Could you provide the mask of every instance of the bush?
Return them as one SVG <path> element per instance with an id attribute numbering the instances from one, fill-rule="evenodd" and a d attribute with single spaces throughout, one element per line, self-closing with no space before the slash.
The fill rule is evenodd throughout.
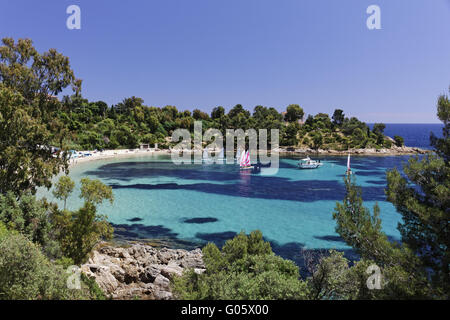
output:
<path id="1" fill-rule="evenodd" d="M 396 135 L 394 137 L 395 145 L 398 147 L 402 147 L 404 145 L 404 141 L 403 137 Z"/>
<path id="2" fill-rule="evenodd" d="M 389 148 L 388 149 L 392 147 L 392 141 L 387 139 L 385 139 L 383 145 L 385 148 Z"/>
<path id="3" fill-rule="evenodd" d="M 86 290 L 74 290 L 68 289 L 66 284 L 68 276 L 61 267 L 53 265 L 41 252 L 38 246 L 34 244 L 21 234 L 13 232 L 3 232 L 3 236 L 0 237 L 0 272 L 0 299 L 19 299 L 23 300 L 38 299 L 65 299 L 88 298 Z"/>
<path id="4" fill-rule="evenodd" d="M 10 230 L 14 230 L 24 235 L 31 241 L 37 243 L 43 247 L 50 256 L 58 256 L 58 248 L 56 240 L 53 239 L 52 231 L 52 227 L 47 215 L 48 205 L 44 200 L 36 200 L 36 197 L 30 194 L 24 194 L 19 199 L 11 192 L 9 192 L 5 195 L 0 195 L 0 221 Z"/>
<path id="5" fill-rule="evenodd" d="M 227 241 L 221 251 L 212 242 L 203 249 L 203 257 L 207 270 L 202 274 L 197 274 L 191 270 L 187 272 L 181 277 L 176 277 L 173 281 L 173 290 L 176 297 L 182 299 L 227 299 L 234 300 L 249 299 L 253 300 L 270 299 L 305 299 L 309 295 L 306 283 L 300 280 L 298 267 L 291 261 L 282 259 L 273 253 L 269 243 L 263 240 L 261 232 L 256 231 L 247 236 L 243 233 L 237 235 L 234 239 Z"/>

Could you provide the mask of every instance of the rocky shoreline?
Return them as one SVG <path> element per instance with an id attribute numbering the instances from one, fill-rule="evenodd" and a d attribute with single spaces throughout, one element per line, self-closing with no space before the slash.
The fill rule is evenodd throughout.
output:
<path id="1" fill-rule="evenodd" d="M 278 150 L 280 153 L 293 154 L 304 154 L 327 155 L 341 155 L 343 156 L 348 154 L 357 155 L 371 155 L 390 156 L 403 155 L 426 154 L 432 151 L 423 149 L 416 147 L 398 147 L 394 146 L 394 147 L 387 149 L 388 148 L 377 149 L 373 148 L 359 149 L 351 149 L 343 151 L 334 150 L 326 149 L 320 149 L 302 148 L 290 149 L 281 148 Z"/>
<path id="2" fill-rule="evenodd" d="M 205 271 L 201 250 L 197 249 L 190 251 L 179 249 L 171 249 L 165 248 L 157 249 L 151 246 L 143 244 L 133 244 L 128 247 L 116 247 L 106 243 L 102 243 L 97 249 L 93 251 L 87 263 L 81 266 L 81 271 L 89 277 L 93 277 L 98 285 L 109 298 L 121 300 L 137 299 L 156 300 L 169 300 L 173 298 L 170 286 L 170 281 L 175 275 L 180 276 L 187 269 L 192 269 L 199 274 Z"/>

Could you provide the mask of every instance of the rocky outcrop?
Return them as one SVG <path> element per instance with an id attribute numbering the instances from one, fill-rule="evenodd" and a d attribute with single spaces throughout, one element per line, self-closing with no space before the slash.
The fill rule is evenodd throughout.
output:
<path id="1" fill-rule="evenodd" d="M 94 278 L 101 289 L 109 296 L 114 299 L 161 299 L 165 300 L 172 299 L 172 295 L 170 287 L 170 281 L 173 277 L 182 275 L 183 271 L 189 268 L 194 269 L 196 273 L 201 273 L 205 270 L 202 258 L 202 253 L 200 249 L 190 251 L 179 249 L 169 249 L 165 248 L 159 249 L 143 244 L 134 244 L 129 247 L 115 247 L 104 244 L 93 252 L 87 263 L 81 266 L 81 271 L 87 275 Z"/>

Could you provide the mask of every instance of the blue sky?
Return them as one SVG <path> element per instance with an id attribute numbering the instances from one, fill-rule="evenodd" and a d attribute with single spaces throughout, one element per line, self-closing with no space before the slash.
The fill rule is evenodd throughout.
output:
<path id="1" fill-rule="evenodd" d="M 137 0 L 123 1 L 99 0 L 48 0 L 42 1 L 0 0 L 0 37 L 31 38 L 40 52 L 53 47 L 69 57 L 77 76 L 83 80 L 83 95 L 91 100 L 103 100 L 110 104 L 117 103 L 125 97 L 134 96 L 142 97 L 147 105 L 157 106 L 174 105 L 183 110 L 198 108 L 209 112 L 213 107 L 221 105 L 228 109 L 239 103 L 251 110 L 258 104 L 283 110 L 291 103 L 300 104 L 308 114 L 323 112 L 331 113 L 336 108 L 343 108 L 346 114 L 368 122 L 405 123 L 428 123 L 437 122 L 435 105 L 439 94 L 447 93 L 450 82 L 450 0 L 229 0 L 225 1 L 205 0 Z M 71 3 L 81 7 L 81 30 L 67 30 L 66 25 L 66 9 Z M 372 3 L 381 7 L 381 30 L 368 30 L 366 9 Z"/>

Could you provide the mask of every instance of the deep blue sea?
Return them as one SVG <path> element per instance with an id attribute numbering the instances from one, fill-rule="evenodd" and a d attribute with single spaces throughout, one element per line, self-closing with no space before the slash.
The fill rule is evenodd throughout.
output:
<path id="1" fill-rule="evenodd" d="M 396 135 L 402 136 L 404 139 L 405 145 L 411 147 L 419 147 L 425 149 L 430 149 L 430 135 L 432 131 L 437 137 L 442 137 L 442 132 L 443 124 L 386 124 L 386 129 L 385 127 L 384 133 L 388 136 L 393 138 Z M 373 124 L 368 124 L 372 130 Z"/>
<path id="2" fill-rule="evenodd" d="M 163 239 L 178 247 L 196 247 L 212 241 L 220 245 L 241 231 L 249 232 L 258 229 L 262 231 L 265 238 L 270 241 L 275 252 L 301 264 L 301 250 L 339 249 L 351 254 L 349 248 L 336 233 L 332 213 L 335 207 L 344 197 L 343 177 L 346 169 L 347 157 L 320 157 L 324 167 L 313 170 L 299 170 L 296 165 L 300 156 L 281 158 L 279 174 L 272 176 L 263 176 L 240 171 L 237 165 L 208 165 L 204 164 L 178 165 L 172 163 L 169 156 L 145 156 L 136 158 L 92 161 L 80 164 L 71 169 L 70 175 L 78 185 L 81 178 L 86 176 L 99 179 L 114 189 L 115 201 L 113 205 L 108 204 L 102 205 L 99 211 L 108 216 L 110 222 L 114 224 L 117 237 L 131 239 Z M 358 185 L 362 186 L 365 205 L 371 209 L 376 202 L 380 205 L 383 230 L 393 240 L 401 240 L 397 227 L 401 218 L 391 203 L 386 201 L 384 191 L 386 184 L 385 171 L 395 167 L 399 168 L 408 160 L 408 156 L 385 157 L 381 156 L 354 156 L 351 162 L 351 166 L 356 175 Z M 430 147 L 426 140 L 431 131 L 440 134 L 440 127 L 436 125 L 387 125 L 386 135 L 402 135 L 409 146 Z M 69 209 L 76 209 L 82 204 L 77 192 L 68 201 Z M 47 193 L 47 197 L 54 201 L 52 196 Z"/>

